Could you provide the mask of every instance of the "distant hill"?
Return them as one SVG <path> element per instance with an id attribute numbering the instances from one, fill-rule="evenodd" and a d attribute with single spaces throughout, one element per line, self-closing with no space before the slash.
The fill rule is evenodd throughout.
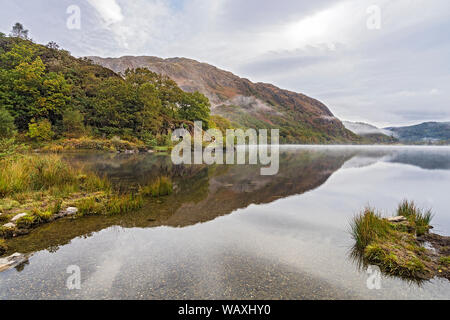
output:
<path id="1" fill-rule="evenodd" d="M 361 136 L 369 143 L 390 143 L 398 141 L 394 136 L 393 138 L 393 133 L 388 130 L 378 128 L 378 127 L 365 123 L 361 122 L 357 122 L 343 121 L 344 126 L 349 130 L 356 134 Z"/>
<path id="2" fill-rule="evenodd" d="M 302 94 L 280 89 L 270 84 L 262 83 L 254 83 L 208 64 L 185 58 L 162 59 L 157 57 L 142 56 L 138 57 L 127 56 L 118 58 L 87 57 L 94 62 L 121 74 L 128 69 L 144 68 L 167 76 L 174 80 L 182 89 L 188 92 L 199 91 L 210 99 L 212 114 L 223 116 L 229 120 L 235 127 L 252 128 L 279 128 L 282 143 L 345 143 L 360 142 L 361 138 L 346 129 L 340 120 L 336 118 L 324 104 L 317 100 Z"/>
<path id="3" fill-rule="evenodd" d="M 420 124 L 411 126 L 399 127 L 389 127 L 384 129 L 393 132 L 394 136 L 398 138 L 401 142 L 416 143 L 450 143 L 450 122 L 427 122 Z"/>

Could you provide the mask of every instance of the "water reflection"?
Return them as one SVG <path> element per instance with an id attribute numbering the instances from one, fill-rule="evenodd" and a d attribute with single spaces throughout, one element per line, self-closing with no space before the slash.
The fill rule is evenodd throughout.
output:
<path id="1" fill-rule="evenodd" d="M 0 275 L 0 297 L 10 297 L 13 293 L 41 297 L 38 285 L 32 293 L 27 293 L 27 284 L 36 282 L 31 278 L 46 279 L 47 286 L 58 285 L 57 279 L 49 280 L 48 270 L 60 269 L 63 282 L 65 265 L 77 261 L 90 276 L 86 284 L 90 289 L 79 294 L 69 293 L 60 288 L 55 289 L 59 295 L 78 298 L 102 297 L 113 298 L 297 298 L 355 298 L 450 297 L 449 286 L 435 279 L 420 289 L 407 287 L 395 279 L 383 279 L 383 292 L 367 291 L 364 272 L 354 267 L 347 257 L 352 242 L 347 231 L 349 218 L 368 203 L 389 213 L 403 197 L 414 199 L 425 206 L 433 207 L 437 232 L 449 233 L 450 217 L 446 209 L 450 172 L 450 148 L 439 148 L 285 147 L 280 152 L 280 172 L 275 176 L 261 176 L 259 166 L 202 166 L 173 166 L 168 156 L 144 154 L 134 155 L 82 154 L 64 155 L 73 163 L 83 165 L 109 176 L 118 188 L 135 188 L 162 174 L 172 176 L 177 186 L 175 193 L 161 201 L 152 200 L 141 210 L 132 214 L 110 217 L 89 217 L 74 220 L 64 219 L 37 229 L 30 234 L 10 241 L 11 251 L 26 253 L 37 252 L 21 272 L 9 271 Z"/>

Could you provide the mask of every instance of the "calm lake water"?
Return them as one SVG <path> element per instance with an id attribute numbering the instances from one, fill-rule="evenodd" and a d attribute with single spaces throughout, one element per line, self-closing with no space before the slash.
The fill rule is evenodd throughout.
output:
<path id="1" fill-rule="evenodd" d="M 134 155 L 88 154 L 63 155 L 68 160 L 105 174 L 111 178 L 118 189 L 129 189 L 147 183 L 159 175 L 171 175 L 176 185 L 176 193 L 160 201 L 151 201 L 139 212 L 113 217 L 91 217 L 74 220 L 63 219 L 35 230 L 29 235 L 12 240 L 8 243 L 12 251 L 32 254 L 26 264 L 0 273 L 0 299 L 95 299 L 398 299 L 450 299 L 450 282 L 444 279 L 435 279 L 418 285 L 396 278 L 382 276 L 380 290 L 368 290 L 366 282 L 369 276 L 366 270 L 361 270 L 349 256 L 353 242 L 348 231 L 351 218 L 367 205 L 378 208 L 383 214 L 390 215 L 402 199 L 413 199 L 419 206 L 432 209 L 435 214 L 433 222 L 435 232 L 450 235 L 450 147 L 281 147 L 279 175 L 262 177 L 258 166 L 172 166 L 169 156 L 145 154 Z M 66 286 L 69 265 L 79 266 L 81 273 L 81 290 L 69 290 Z"/>

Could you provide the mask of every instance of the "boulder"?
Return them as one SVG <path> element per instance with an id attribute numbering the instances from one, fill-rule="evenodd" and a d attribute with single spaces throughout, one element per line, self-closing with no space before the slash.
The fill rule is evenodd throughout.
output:
<path id="1" fill-rule="evenodd" d="M 11 223 L 4 224 L 3 227 L 8 228 L 15 228 L 16 226 L 16 224 L 9 222 Z"/>
<path id="2" fill-rule="evenodd" d="M 25 213 L 20 213 L 22 214 L 18 214 L 11 219 L 12 222 L 14 222 L 18 220 L 23 217 L 27 216 L 29 214 Z"/>
<path id="3" fill-rule="evenodd" d="M 61 211 L 58 215 L 58 217 L 62 218 L 62 217 L 74 215 L 78 212 L 78 208 L 74 207 L 69 207 L 64 210 Z"/>

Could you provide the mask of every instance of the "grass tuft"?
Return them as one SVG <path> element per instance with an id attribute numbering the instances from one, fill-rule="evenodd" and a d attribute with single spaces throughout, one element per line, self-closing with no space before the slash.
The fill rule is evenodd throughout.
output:
<path id="1" fill-rule="evenodd" d="M 148 196 L 157 197 L 170 195 L 173 191 L 173 184 L 170 178 L 168 177 L 163 177 L 165 176 L 157 178 L 153 183 L 152 183 L 142 188 L 141 187 L 140 194 L 143 196 Z"/>

